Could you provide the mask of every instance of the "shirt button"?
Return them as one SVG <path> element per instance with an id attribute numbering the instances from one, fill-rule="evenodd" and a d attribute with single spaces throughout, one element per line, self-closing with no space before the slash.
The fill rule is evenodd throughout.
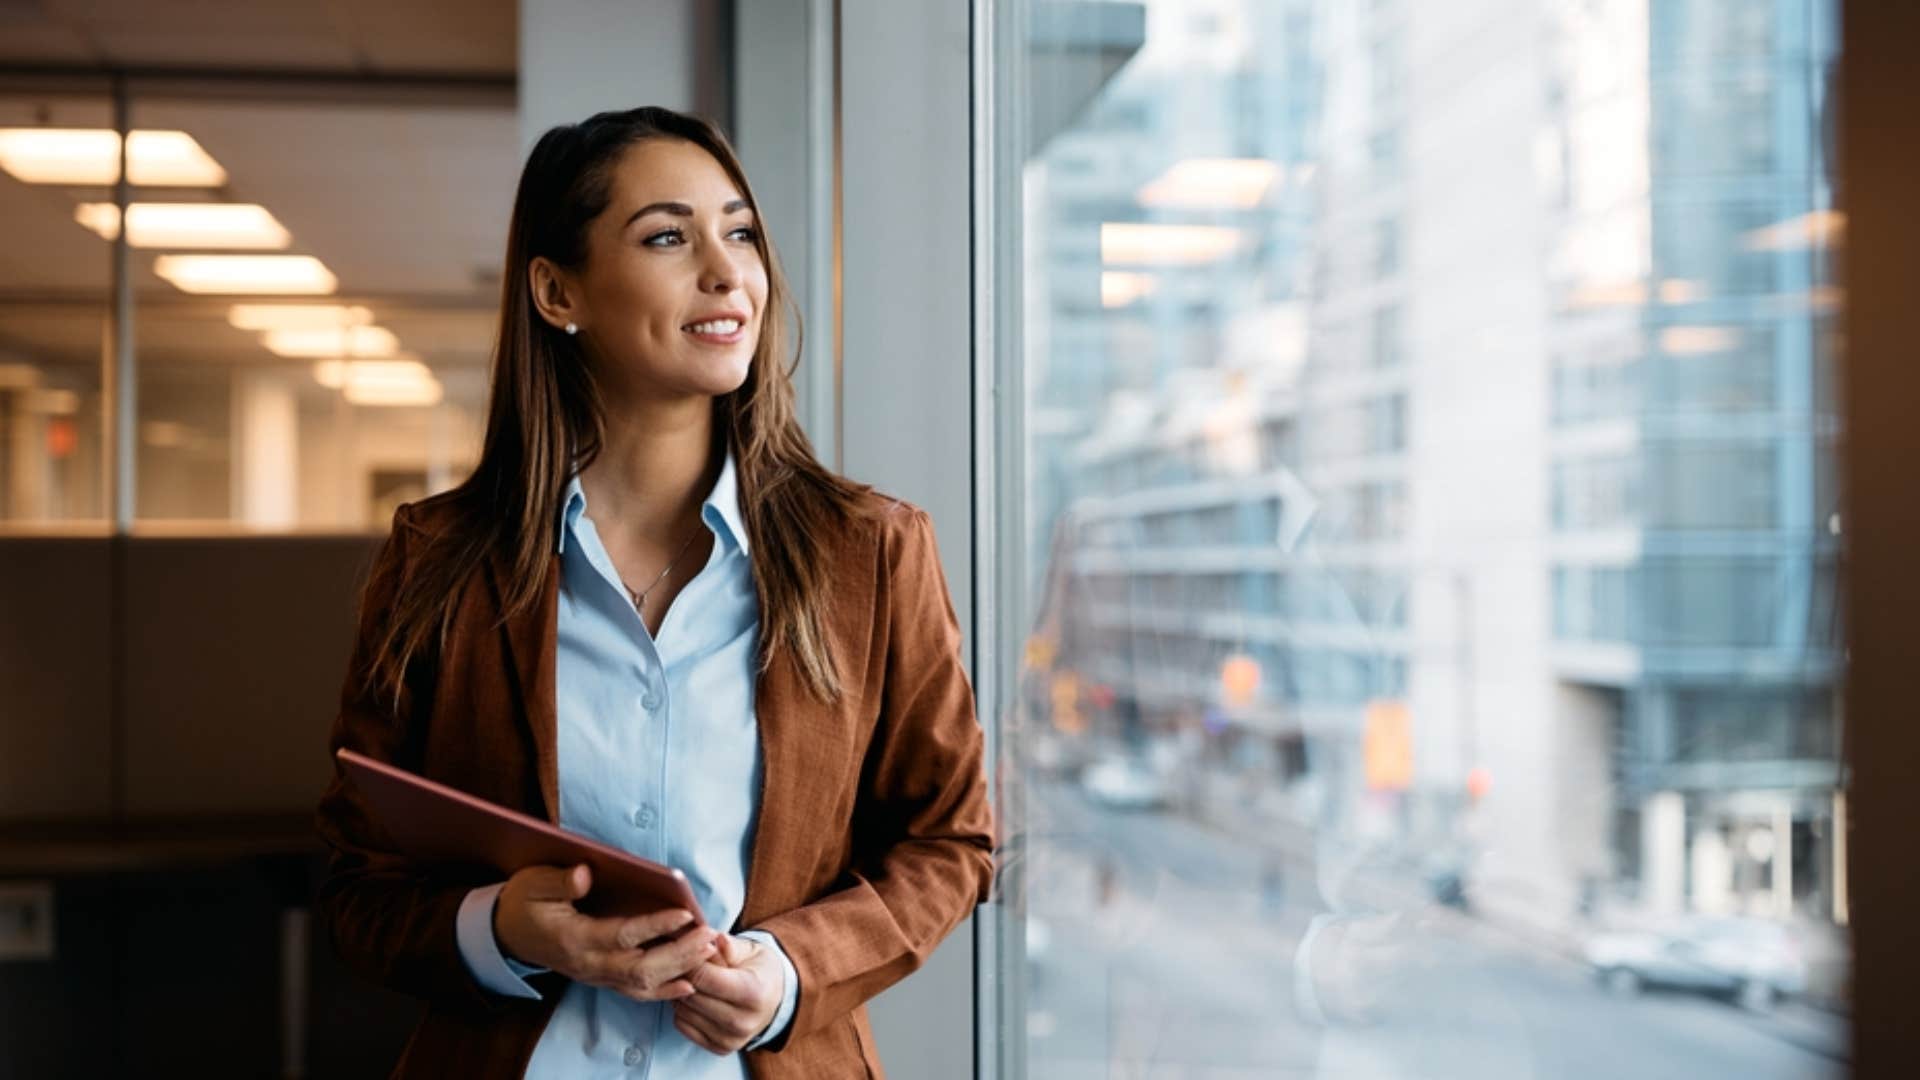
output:
<path id="1" fill-rule="evenodd" d="M 644 709 L 650 712 L 657 711 L 661 704 L 661 699 L 657 693 L 653 691 L 648 691 L 642 699 L 641 703 Z"/>
<path id="2" fill-rule="evenodd" d="M 632 819 L 634 825 L 643 829 L 651 829 L 656 822 L 656 813 L 654 807 L 650 804 L 644 804 L 633 812 Z"/>
<path id="3" fill-rule="evenodd" d="M 629 1067 L 638 1067 L 645 1059 L 645 1050 L 637 1045 L 627 1047 L 624 1054 L 624 1063 Z"/>

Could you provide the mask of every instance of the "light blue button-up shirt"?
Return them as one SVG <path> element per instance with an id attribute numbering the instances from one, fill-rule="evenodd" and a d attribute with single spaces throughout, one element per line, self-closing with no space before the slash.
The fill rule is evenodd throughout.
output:
<path id="1" fill-rule="evenodd" d="M 733 925 L 741 909 L 763 765 L 754 705 L 759 610 L 737 491 L 735 464 L 730 454 L 701 511 L 716 539 L 707 562 L 674 600 L 656 637 L 646 629 L 598 536 L 578 476 L 568 485 L 559 532 L 560 575 L 557 666 L 557 740 L 561 827 L 685 871 L 706 923 L 722 930 Z M 657 1080 L 740 1080 L 746 1073 L 739 1055 L 716 1056 L 691 1043 L 674 1027 L 671 1003 L 635 1001 L 617 992 L 570 981 L 525 1071 L 528 1078 L 635 1077 Z M 522 977 L 540 971 L 503 956 L 492 933 L 492 914 L 502 883 L 473 890 L 462 905 L 456 929 L 462 957 L 481 984 L 506 996 L 540 997 Z M 776 941 L 765 932 L 745 931 L 781 957 L 786 986 L 779 1012 L 749 1049 L 777 1037 L 790 1021 L 797 997 L 797 975 Z"/>

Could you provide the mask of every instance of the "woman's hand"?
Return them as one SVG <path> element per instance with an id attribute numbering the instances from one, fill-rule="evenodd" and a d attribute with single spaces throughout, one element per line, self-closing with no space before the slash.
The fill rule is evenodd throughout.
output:
<path id="1" fill-rule="evenodd" d="M 1379 1022 L 1395 1012 L 1417 1005 L 1422 979 L 1437 963 L 1432 942 L 1436 926 L 1428 911 L 1345 916 L 1329 924 L 1312 950 L 1311 966 L 1322 1009 L 1332 1019 L 1361 1023 Z"/>
<path id="2" fill-rule="evenodd" d="M 719 955 L 693 973 L 690 980 L 697 992 L 674 1003 L 675 1027 L 692 1042 L 710 1052 L 720 1056 L 736 1052 L 762 1033 L 777 1013 L 784 994 L 784 968 L 777 954 L 754 940 L 722 934 L 719 938 Z"/>
<path id="3" fill-rule="evenodd" d="M 687 928 L 695 922 L 692 913 L 677 909 L 637 916 L 595 917 L 580 913 L 574 904 L 590 890 L 590 869 L 583 864 L 570 868 L 551 866 L 526 867 L 512 875 L 499 895 L 494 914 L 494 932 L 502 951 L 520 962 L 552 970 L 578 982 L 615 991 L 638 1001 L 675 1000 L 694 994 L 694 984 L 686 978 L 717 953 L 720 934 L 708 927 Z"/>

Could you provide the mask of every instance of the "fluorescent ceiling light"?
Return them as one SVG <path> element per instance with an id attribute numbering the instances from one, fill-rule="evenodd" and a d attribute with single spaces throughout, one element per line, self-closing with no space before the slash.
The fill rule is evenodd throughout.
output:
<path id="1" fill-rule="evenodd" d="M 1215 261 L 1230 254 L 1238 247 L 1240 233 L 1236 229 L 1212 226 L 1144 223 L 1102 223 L 1100 237 L 1102 261 L 1111 264 L 1139 264 L 1190 265 Z"/>
<path id="2" fill-rule="evenodd" d="M 1802 250 L 1812 247 L 1839 247 L 1844 240 L 1845 216 L 1842 212 L 1833 210 L 1818 210 L 1746 233 L 1744 237 L 1744 248 L 1749 251 L 1783 251 Z"/>
<path id="3" fill-rule="evenodd" d="M 228 317 L 229 324 L 242 331 L 332 329 L 370 324 L 373 316 L 367 307 L 357 305 L 317 304 L 255 304 L 241 303 L 230 306 Z"/>
<path id="4" fill-rule="evenodd" d="M 352 380 L 366 384 L 381 383 L 389 384 L 416 383 L 433 378 L 430 369 L 417 359 L 409 357 L 398 359 L 359 361 L 337 360 L 324 360 L 314 364 L 314 377 L 319 384 L 330 389 L 344 389 Z"/>
<path id="5" fill-rule="evenodd" d="M 1704 297 L 1706 291 L 1700 281 L 1676 278 L 1663 280 L 1659 287 L 1659 297 L 1664 304 L 1682 304 L 1696 302 Z"/>
<path id="6" fill-rule="evenodd" d="M 1567 305 L 1578 308 L 1635 305 L 1645 303 L 1647 299 L 1647 290 L 1644 283 L 1637 281 L 1589 281 L 1581 284 L 1572 289 L 1567 298 Z"/>
<path id="7" fill-rule="evenodd" d="M 1176 163 L 1157 178 L 1141 188 L 1136 196 L 1143 206 L 1202 209 L 1250 209 L 1260 204 L 1280 174 L 1279 166 L 1274 162 L 1262 159 L 1198 158 Z"/>
<path id="8" fill-rule="evenodd" d="M 1102 305 L 1107 308 L 1124 307 L 1151 293 L 1157 285 L 1156 278 L 1147 274 L 1119 271 L 1104 271 L 1101 276 Z"/>
<path id="9" fill-rule="evenodd" d="M 281 255 L 162 255 L 155 260 L 154 272 L 185 292 L 200 294 L 329 294 L 337 288 L 337 279 L 319 260 L 311 256 Z"/>
<path id="10" fill-rule="evenodd" d="M 443 398 L 443 387 L 425 365 L 416 360 L 354 361 L 333 360 L 316 363 L 313 375 L 321 385 L 342 390 L 349 403 L 372 406 L 428 406 L 436 404 Z"/>
<path id="11" fill-rule="evenodd" d="M 398 352 L 398 340 L 392 332 L 382 327 L 365 325 L 324 328 L 278 329 L 266 331 L 262 337 L 262 345 L 279 356 L 297 358 L 346 357 L 392 357 Z"/>
<path id="12" fill-rule="evenodd" d="M 429 407 L 439 404 L 443 398 L 443 386 L 436 380 L 430 379 L 422 383 L 402 385 L 350 382 L 343 391 L 345 399 L 353 405 L 377 407 Z"/>
<path id="13" fill-rule="evenodd" d="M 221 203 L 133 203 L 128 209 L 130 245 L 142 248 L 163 248 L 284 249 L 291 244 L 291 234 L 261 205 Z M 120 216 L 118 207 L 111 203 L 80 203 L 74 219 L 109 241 L 119 234 Z"/>
<path id="14" fill-rule="evenodd" d="M 1740 343 L 1741 336 L 1737 328 L 1721 326 L 1674 326 L 1663 329 L 1659 336 L 1659 344 L 1662 351 L 1672 355 L 1704 355 L 1730 351 Z"/>
<path id="15" fill-rule="evenodd" d="M 0 128 L 0 169 L 27 183 L 82 185 L 111 185 L 119 179 L 120 138 L 115 131 L 104 129 Z M 227 182 L 227 172 L 186 132 L 174 130 L 137 130 L 131 133 L 127 149 L 130 183 L 141 186 L 219 187 Z"/>

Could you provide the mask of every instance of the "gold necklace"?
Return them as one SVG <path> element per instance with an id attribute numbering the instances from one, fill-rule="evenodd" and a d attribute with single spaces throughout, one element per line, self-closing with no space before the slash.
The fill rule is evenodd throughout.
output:
<path id="1" fill-rule="evenodd" d="M 621 577 L 621 584 L 629 593 L 637 612 L 644 616 L 644 606 L 648 596 L 661 582 L 690 547 L 698 535 L 700 529 L 696 528 L 682 547 L 661 572 L 646 589 L 637 591 Z"/>

